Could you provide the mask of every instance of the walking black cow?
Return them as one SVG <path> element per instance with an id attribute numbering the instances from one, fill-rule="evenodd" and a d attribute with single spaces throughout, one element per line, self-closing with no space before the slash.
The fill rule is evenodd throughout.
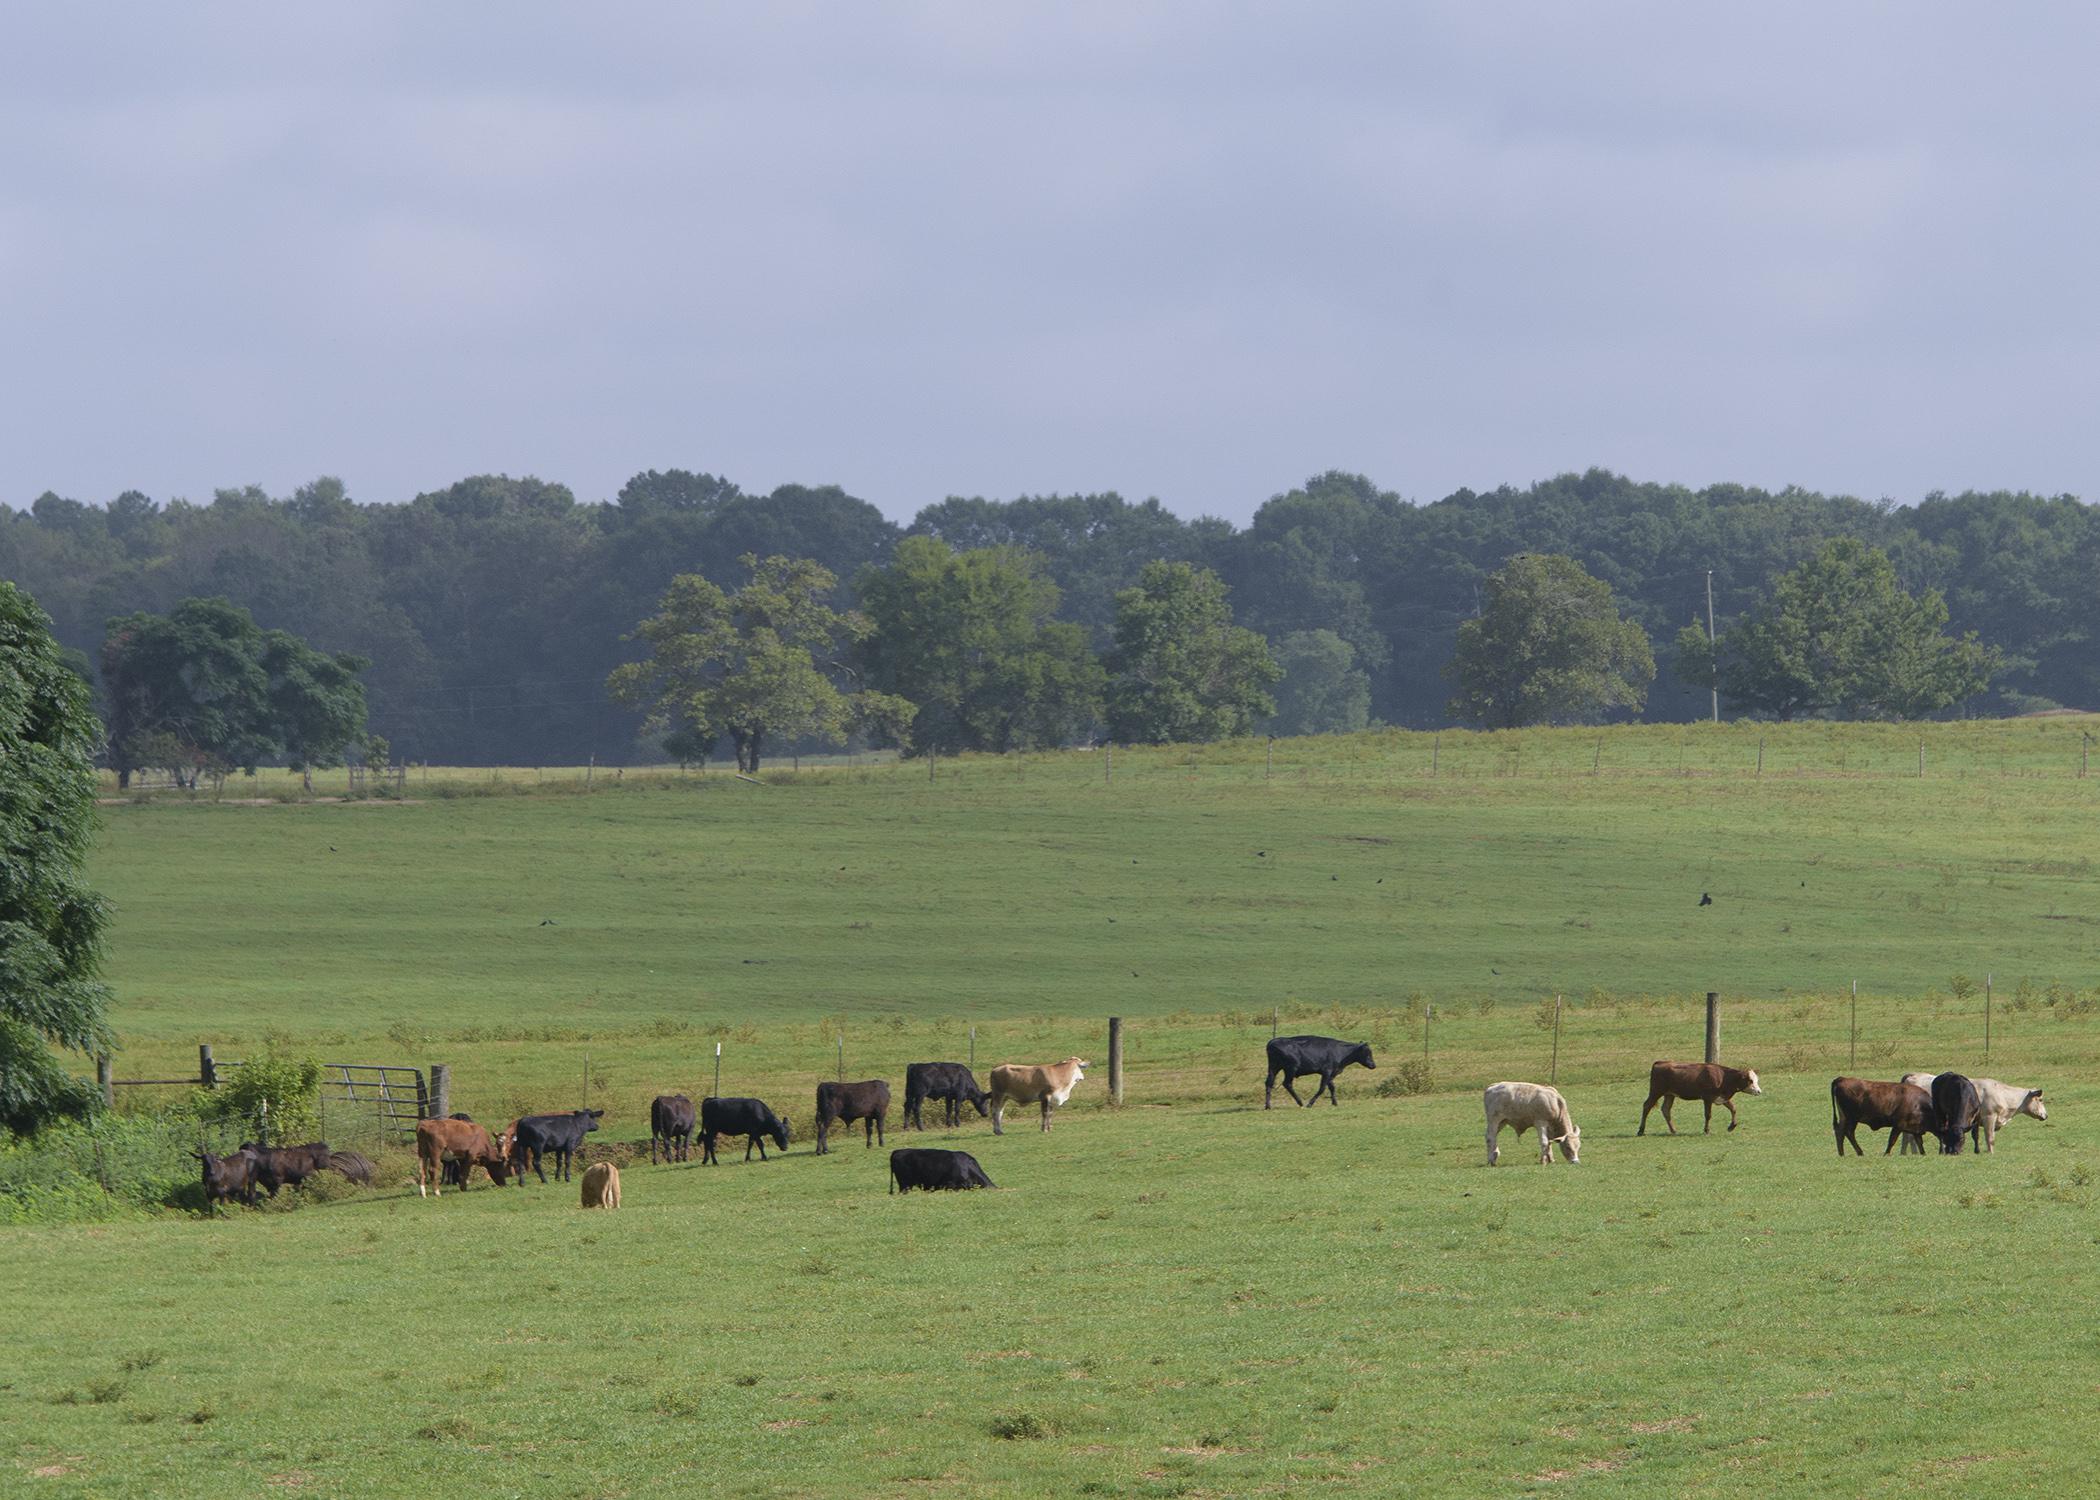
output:
<path id="1" fill-rule="evenodd" d="M 570 1181 L 573 1156 L 581 1147 L 584 1134 L 596 1130 L 604 1111 L 600 1109 L 521 1117 L 517 1122 L 511 1148 L 512 1172 L 521 1179 L 527 1167 L 536 1172 L 543 1184 L 549 1180 L 543 1166 L 543 1157 L 552 1154 L 556 1163 L 556 1181 Z"/>
<path id="2" fill-rule="evenodd" d="M 973 1156 L 967 1152 L 927 1148 L 901 1148 L 890 1152 L 891 1193 L 908 1192 L 916 1188 L 922 1190 L 957 1190 L 994 1187 Z"/>
<path id="3" fill-rule="evenodd" d="M 963 1104 L 975 1106 L 981 1118 L 987 1114 L 987 1097 L 966 1065 L 952 1062 L 909 1063 L 906 1070 L 903 1119 L 907 1127 L 925 1130 L 921 1109 L 927 1099 L 940 1100 L 944 1106 L 944 1124 L 951 1129 L 960 1125 Z"/>
<path id="4" fill-rule="evenodd" d="M 1267 1044 L 1268 1073 L 1265 1082 L 1264 1109 L 1271 1108 L 1275 1083 L 1281 1074 L 1286 1091 L 1301 1107 L 1317 1101 L 1323 1091 L 1338 1105 L 1334 1084 L 1335 1075 L 1348 1065 L 1360 1065 L 1368 1069 L 1376 1068 L 1369 1044 L 1308 1035 L 1273 1038 Z M 1321 1080 L 1310 1101 L 1298 1098 L 1292 1085 L 1297 1077 L 1316 1074 Z"/>
<path id="5" fill-rule="evenodd" d="M 717 1163 L 717 1136 L 743 1134 L 748 1136 L 746 1158 L 748 1163 L 753 1145 L 757 1147 L 762 1161 L 767 1159 L 763 1140 L 769 1137 L 785 1152 L 789 1142 L 789 1127 L 762 1101 L 751 1098 L 709 1098 L 701 1103 L 701 1130 L 704 1164 Z"/>
<path id="6" fill-rule="evenodd" d="M 1964 1075 L 1947 1071 L 1934 1077 L 1930 1093 L 1939 1124 L 1938 1133 L 1943 1154 L 1962 1154 L 1965 1137 L 1977 1125 L 1981 1107 L 1979 1095 L 1972 1081 Z"/>
<path id="7" fill-rule="evenodd" d="M 659 1141 L 663 1144 L 666 1161 L 689 1161 L 690 1145 L 695 1126 L 695 1108 L 691 1099 L 683 1094 L 655 1097 L 651 1107 L 651 1162 L 656 1164 Z"/>

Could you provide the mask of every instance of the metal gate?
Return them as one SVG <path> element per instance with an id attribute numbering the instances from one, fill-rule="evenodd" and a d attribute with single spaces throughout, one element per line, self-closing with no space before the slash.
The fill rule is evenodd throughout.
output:
<path id="1" fill-rule="evenodd" d="M 413 1139 L 416 1122 L 427 1115 L 430 1102 L 424 1072 L 419 1068 L 401 1066 L 324 1063 L 320 1091 L 324 1102 L 344 1102 L 373 1109 L 382 1132 L 396 1139 Z"/>

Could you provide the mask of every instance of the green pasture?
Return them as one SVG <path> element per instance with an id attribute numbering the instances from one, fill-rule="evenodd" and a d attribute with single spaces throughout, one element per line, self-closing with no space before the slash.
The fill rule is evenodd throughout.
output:
<path id="1" fill-rule="evenodd" d="M 1929 727 L 1921 779 L 1915 730 L 1744 726 L 1344 740 L 1090 754 L 783 770 L 754 785 L 724 773 L 433 773 L 399 799 L 306 803 L 291 780 L 110 804 L 93 878 L 111 899 L 119 1079 L 187 1072 L 201 1040 L 233 1059 L 275 1046 L 347 1062 L 450 1063 L 456 1104 L 488 1120 L 585 1101 L 608 1112 L 590 1152 L 625 1163 L 621 1213 L 584 1214 L 568 1186 L 416 1197 L 404 1156 L 382 1153 L 382 1184 L 279 1210 L 0 1229 L 15 1292 L 0 1308 L 0 1493 L 55 1496 L 1298 1495 L 2082 1493 L 2100 1301 L 2100 884 L 2095 781 L 2076 777 L 2077 720 Z M 810 1152 L 810 1091 L 836 1069 L 900 1082 L 906 1061 L 969 1055 L 980 1064 L 1086 1055 L 1097 1065 L 1047 1137 L 1026 1118 L 909 1138 L 976 1151 L 998 1193 L 887 1197 L 881 1151 Z M 2010 1124 L 1991 1158 L 1835 1158 L 1827 1081 L 1946 1066 L 2046 1089 L 2052 1119 Z M 723 1090 L 773 1099 L 797 1133 L 775 1162 L 651 1167 L 636 1151 L 655 1092 L 706 1093 L 720 1043 Z M 1705 990 L 1723 993 L 1723 1055 L 1763 1073 L 1740 1132 L 1633 1137 L 1650 1059 L 1699 1056 Z M 1528 1139 L 1485 1168 L 1479 1088 L 1556 1073 L 1584 1130 L 1582 1165 L 1539 1168 Z M 1274 1025 L 1372 1040 L 1380 1068 L 1343 1075 L 1341 1108 L 1260 1110 L 1261 1056 Z M 1127 1102 L 1105 1101 L 1107 1016 L 1127 1018 Z M 330 1138 L 369 1146 L 361 1119 L 335 1111 Z"/>

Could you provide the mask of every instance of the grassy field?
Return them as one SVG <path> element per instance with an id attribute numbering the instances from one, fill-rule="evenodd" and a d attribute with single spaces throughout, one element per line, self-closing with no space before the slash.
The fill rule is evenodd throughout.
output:
<path id="1" fill-rule="evenodd" d="M 232 1057 L 274 1045 L 348 1061 L 452 1064 L 456 1102 L 487 1118 L 587 1101 L 609 1111 L 595 1148 L 629 1160 L 620 1215 L 582 1215 L 565 1187 L 417 1199 L 396 1156 L 381 1190 L 282 1212 L 0 1230 L 21 1294 L 0 1310 L 0 1492 L 51 1495 L 1296 1494 L 2080 1493 L 2089 1470 L 2100 1086 L 2100 781 L 2076 779 L 2077 720 L 1931 727 L 1921 779 L 1915 730 L 1766 729 L 1766 775 L 1740 764 L 1755 727 L 1335 740 L 1168 753 L 1042 757 L 808 770 L 754 785 L 726 776 L 433 775 L 405 801 L 251 805 L 159 798 L 109 807 L 95 880 L 112 897 L 120 1078 L 178 1072 L 206 1039 Z M 1128 1017 L 1129 1102 L 1106 1108 L 1098 1068 L 1052 1133 L 961 1131 L 1002 1192 L 888 1199 L 879 1151 L 808 1152 L 809 1092 L 834 1070 L 893 1079 L 923 1056 L 1035 1059 L 1102 1054 L 1105 1016 Z M 1833 1160 L 1827 1079 L 1951 1066 L 2048 1089 L 2052 1120 L 2011 1125 L 1993 1158 Z M 718 1040 L 725 1088 L 784 1103 L 799 1135 L 774 1164 L 654 1167 L 630 1159 L 655 1091 L 706 1092 Z M 1703 990 L 1724 992 L 1724 1053 L 1765 1075 L 1736 1136 L 1633 1139 L 1648 1059 L 1699 1054 Z M 1541 1170 L 1506 1136 L 1502 1168 L 1484 1169 L 1478 1088 L 1556 1069 L 1584 1128 L 1584 1164 Z M 1283 1028 L 1371 1038 L 1381 1069 L 1344 1076 L 1342 1109 L 1259 1111 L 1261 1055 L 1275 1009 Z"/>

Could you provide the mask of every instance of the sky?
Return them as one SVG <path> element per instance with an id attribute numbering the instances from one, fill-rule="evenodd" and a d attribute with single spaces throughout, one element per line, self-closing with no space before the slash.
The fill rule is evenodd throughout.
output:
<path id="1" fill-rule="evenodd" d="M 256 483 L 276 494 L 333 473 L 361 500 L 398 501 L 479 471 L 537 475 L 602 500 L 638 469 L 679 467 L 727 475 L 748 490 L 836 482 L 900 519 L 943 497 L 1113 490 L 1236 521 L 1313 473 L 1345 468 L 1418 501 L 1600 465 L 1652 481 L 1800 486 L 1910 503 L 1935 489 L 2091 490 L 2100 140 L 2091 85 L 2100 11 L 2075 5 L 1621 4 L 978 4 L 122 5 L 19 8 L 0 47 L 0 503 L 24 507 L 45 489 L 97 502 L 134 487 L 161 499 Z"/>

